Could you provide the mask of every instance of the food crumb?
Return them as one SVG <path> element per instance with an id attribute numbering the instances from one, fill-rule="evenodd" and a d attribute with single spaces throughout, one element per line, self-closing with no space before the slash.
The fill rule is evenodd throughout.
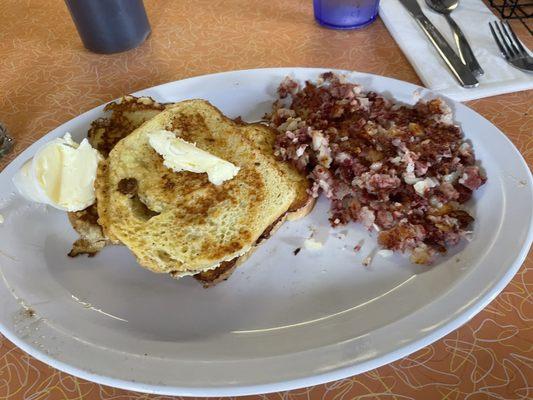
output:
<path id="1" fill-rule="evenodd" d="M 361 239 L 354 247 L 354 251 L 357 252 L 359 252 L 361 249 L 364 243 L 364 239 Z"/>
<path id="2" fill-rule="evenodd" d="M 342 240 L 346 238 L 348 234 L 348 231 L 347 230 L 343 230 L 339 232 L 338 232 L 336 236 L 336 238 Z"/>
<path id="3" fill-rule="evenodd" d="M 304 244 L 306 249 L 315 250 L 321 249 L 323 245 L 322 243 L 310 237 L 304 241 Z"/>
<path id="4" fill-rule="evenodd" d="M 471 242 L 473 239 L 473 231 L 465 231 L 464 236 L 465 234 L 464 238 L 469 242 Z"/>
<path id="5" fill-rule="evenodd" d="M 393 255 L 393 251 L 392 250 L 384 249 L 379 251 L 378 252 L 377 254 L 382 257 L 385 258 L 391 257 Z"/>
<path id="6" fill-rule="evenodd" d="M 34 310 L 31 308 L 26 308 L 24 311 L 24 316 L 30 318 L 35 316 L 36 314 L 35 310 Z"/>
<path id="7" fill-rule="evenodd" d="M 293 254 L 296 256 L 301 250 L 301 248 L 299 247 L 297 248 L 293 251 Z"/>
<path id="8" fill-rule="evenodd" d="M 377 252 L 377 248 L 374 248 L 362 261 L 362 265 L 365 267 L 369 267 L 373 260 Z"/>

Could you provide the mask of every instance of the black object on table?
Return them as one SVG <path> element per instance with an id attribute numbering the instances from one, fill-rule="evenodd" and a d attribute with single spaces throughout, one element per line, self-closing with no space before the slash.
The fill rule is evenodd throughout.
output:
<path id="1" fill-rule="evenodd" d="M 114 53 L 128 50 L 137 47 L 147 38 L 151 30 L 142 0 L 64 0 L 68 8 L 84 45 L 88 50 L 98 53 Z"/>
<path id="2" fill-rule="evenodd" d="M 12 149 L 14 140 L 8 134 L 7 129 L 0 121 L 0 158 L 1 160 L 2 156 L 7 155 L 11 149 Z"/>
<path id="3" fill-rule="evenodd" d="M 503 19 L 517 19 L 521 21 L 524 26 L 528 29 L 529 33 L 533 35 L 532 25 L 533 27 L 533 0 L 489 0 L 491 6 L 496 9 Z"/>

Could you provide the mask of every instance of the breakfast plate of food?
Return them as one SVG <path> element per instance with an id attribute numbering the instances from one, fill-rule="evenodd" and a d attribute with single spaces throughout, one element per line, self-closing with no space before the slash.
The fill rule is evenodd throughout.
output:
<path id="1" fill-rule="evenodd" d="M 528 167 L 508 138 L 487 120 L 465 106 L 409 83 L 369 74 L 311 68 L 274 68 L 220 73 L 172 82 L 125 96 L 87 112 L 58 127 L 28 148 L 0 173 L 0 263 L 2 306 L 0 310 L 0 330 L 7 338 L 37 359 L 68 373 L 103 384 L 150 393 L 205 396 L 240 395 L 286 390 L 335 380 L 375 368 L 413 352 L 456 329 L 487 305 L 509 282 L 525 258 L 532 242 L 533 180 Z"/>

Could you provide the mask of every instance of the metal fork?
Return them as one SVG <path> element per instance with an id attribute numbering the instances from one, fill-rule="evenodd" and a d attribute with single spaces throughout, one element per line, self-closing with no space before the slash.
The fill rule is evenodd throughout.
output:
<path id="1" fill-rule="evenodd" d="M 533 72 L 533 57 L 530 56 L 528 51 L 522 44 L 508 22 L 501 22 L 488 23 L 493 37 L 503 57 L 514 67 L 523 71 L 531 73 Z M 494 23 L 495 29 L 493 26 Z"/>
<path id="2" fill-rule="evenodd" d="M 14 140 L 7 134 L 7 130 L 4 125 L 0 123 L 0 159 L 10 151 L 13 145 Z"/>

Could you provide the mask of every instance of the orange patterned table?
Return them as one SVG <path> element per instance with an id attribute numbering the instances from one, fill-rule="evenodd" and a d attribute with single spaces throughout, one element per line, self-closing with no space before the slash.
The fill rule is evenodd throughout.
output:
<path id="1" fill-rule="evenodd" d="M 0 8 L 0 117 L 17 141 L 14 153 L 0 163 L 0 169 L 31 143 L 53 128 L 83 112 L 119 96 L 153 85 L 197 75 L 228 70 L 280 66 L 298 66 L 343 68 L 383 75 L 420 84 L 415 73 L 380 21 L 361 31 L 340 32 L 323 29 L 313 24 L 311 0 L 272 1 L 250 0 L 159 1 L 145 0 L 153 31 L 151 38 L 138 49 L 118 55 L 94 55 L 83 49 L 65 6 L 61 1 L 2 0 Z M 509 285 L 489 306 L 464 326 L 437 342 L 401 360 L 357 376 L 328 384 L 284 393 L 247 397 L 269 399 L 463 399 L 524 399 L 533 397 L 533 257 L 532 253 Z M 166 397 L 152 396 L 101 386 L 55 370 L 32 358 L 5 339 L 0 338 L 0 399 L 161 399 Z M 523 92 L 468 102 L 469 106 L 482 114 L 507 134 L 523 154 L 529 165 L 533 165 L 533 105 L 531 92 Z M 529 36 L 526 41 L 531 49 L 533 42 Z"/>

